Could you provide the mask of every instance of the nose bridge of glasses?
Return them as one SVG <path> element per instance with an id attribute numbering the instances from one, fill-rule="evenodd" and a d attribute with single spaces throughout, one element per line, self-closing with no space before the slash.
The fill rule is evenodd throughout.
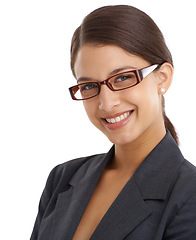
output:
<path id="1" fill-rule="evenodd" d="M 108 81 L 111 79 L 106 79 L 106 80 L 99 82 L 98 83 L 101 88 L 101 85 L 106 85 L 110 90 L 114 90 L 110 82 Z"/>
<path id="2" fill-rule="evenodd" d="M 108 79 L 101 82 L 98 82 L 99 86 L 99 109 L 101 109 L 107 111 L 111 111 L 111 109 L 115 106 L 119 104 L 119 95 L 115 93 L 111 84 L 108 80 L 110 79 Z M 106 85 L 105 87 L 101 89 L 101 85 Z"/>

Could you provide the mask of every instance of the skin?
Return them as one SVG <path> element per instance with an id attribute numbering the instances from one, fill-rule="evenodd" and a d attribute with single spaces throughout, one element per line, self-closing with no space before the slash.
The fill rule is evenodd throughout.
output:
<path id="1" fill-rule="evenodd" d="M 94 125 L 96 127 L 106 135 L 111 142 L 115 144 L 115 160 L 113 164 L 120 167 L 122 165 L 128 165 L 132 167 L 135 161 L 140 163 L 165 135 L 166 133 L 162 114 L 161 95 L 160 89 L 163 88 L 167 91 L 171 83 L 173 70 L 171 65 L 168 63 L 164 63 L 158 71 L 155 71 L 148 75 L 141 83 L 134 87 L 121 91 L 116 92 L 112 91 L 105 85 L 101 86 L 101 91 L 99 95 L 83 102 L 86 112 L 90 120 Z M 93 80 L 90 81 L 102 81 L 109 77 L 111 72 L 117 69 L 129 66 L 138 69 L 149 66 L 150 64 L 142 58 L 131 54 L 116 46 L 99 46 L 85 45 L 80 49 L 75 62 L 75 69 L 76 79 L 83 77 L 87 77 Z M 132 116 L 126 125 L 116 130 L 109 130 L 102 118 L 123 112 L 130 110 L 134 110 Z"/>
<path id="2" fill-rule="evenodd" d="M 161 140 L 166 134 L 162 112 L 161 98 L 162 98 L 160 89 L 163 88 L 167 91 L 172 81 L 173 67 L 168 63 L 164 63 L 160 68 L 147 76 L 140 84 L 128 89 L 116 92 L 110 90 L 106 85 L 102 85 L 100 94 L 93 98 L 83 102 L 86 112 L 92 124 L 105 134 L 111 142 L 115 144 L 115 154 L 114 158 L 108 165 L 102 174 L 75 234 L 74 240 L 78 239 L 83 240 L 89 239 L 93 232 L 112 203 L 137 168 L 152 150 Z M 87 78 L 93 81 L 102 81 L 111 76 L 111 72 L 117 71 L 117 69 L 126 68 L 124 71 L 135 69 L 140 69 L 151 65 L 145 60 L 138 56 L 132 55 L 119 47 L 111 45 L 101 46 L 97 46 L 88 44 L 83 46 L 79 51 L 77 55 L 74 68 L 76 79 L 83 78 Z M 106 123 L 104 119 L 111 117 L 130 110 L 134 110 L 124 125 L 121 126 L 116 129 L 111 129 Z"/>

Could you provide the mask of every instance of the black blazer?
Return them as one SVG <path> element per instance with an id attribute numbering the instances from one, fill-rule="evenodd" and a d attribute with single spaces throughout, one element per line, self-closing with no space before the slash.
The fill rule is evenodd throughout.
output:
<path id="1" fill-rule="evenodd" d="M 147 157 L 135 172 L 111 206 L 92 235 L 91 240 L 172 240 L 196 240 L 196 168 L 185 159 L 168 131 L 164 138 Z M 114 145 L 111 150 L 106 154 L 101 154 L 69 161 L 54 168 L 51 172 L 48 179 L 40 201 L 39 210 L 32 235 L 30 240 L 71 240 L 74 234 L 98 180 L 106 165 L 111 159 L 114 153 Z"/>

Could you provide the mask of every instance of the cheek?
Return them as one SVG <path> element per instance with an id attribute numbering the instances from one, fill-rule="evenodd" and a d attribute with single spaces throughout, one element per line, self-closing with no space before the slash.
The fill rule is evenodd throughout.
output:
<path id="1" fill-rule="evenodd" d="M 151 124 L 159 115 L 160 111 L 160 103 L 158 95 L 156 92 L 157 91 L 146 91 L 138 101 L 138 113 L 141 120 L 142 121 L 147 124 Z"/>
<path id="2" fill-rule="evenodd" d="M 138 118 L 137 121 L 145 123 L 145 122 L 149 121 L 153 121 L 153 119 L 157 117 L 157 116 L 160 112 L 160 103 L 159 94 L 158 96 L 156 85 L 150 84 L 142 84 L 141 82 L 141 84 L 137 86 L 138 87 L 132 89 L 132 91 L 126 92 L 124 95 L 124 99 L 125 99 L 135 106 L 136 112 Z"/>
<path id="3" fill-rule="evenodd" d="M 140 108 L 144 121 L 148 120 L 152 120 L 153 121 L 159 114 L 160 110 L 159 103 L 159 99 L 156 95 L 152 93 L 151 95 L 145 95 L 147 96 L 143 98 L 143 101 L 141 101 Z"/>

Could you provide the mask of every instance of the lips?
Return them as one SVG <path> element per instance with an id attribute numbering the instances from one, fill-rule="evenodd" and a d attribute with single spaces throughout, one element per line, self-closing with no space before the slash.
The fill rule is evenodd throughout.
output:
<path id="1" fill-rule="evenodd" d="M 127 123 L 131 117 L 134 111 L 133 110 L 129 110 L 131 111 L 128 111 L 116 114 L 112 116 L 108 116 L 104 118 L 102 118 L 102 119 L 105 125 L 108 129 L 113 130 L 120 128 L 127 124 Z"/>

